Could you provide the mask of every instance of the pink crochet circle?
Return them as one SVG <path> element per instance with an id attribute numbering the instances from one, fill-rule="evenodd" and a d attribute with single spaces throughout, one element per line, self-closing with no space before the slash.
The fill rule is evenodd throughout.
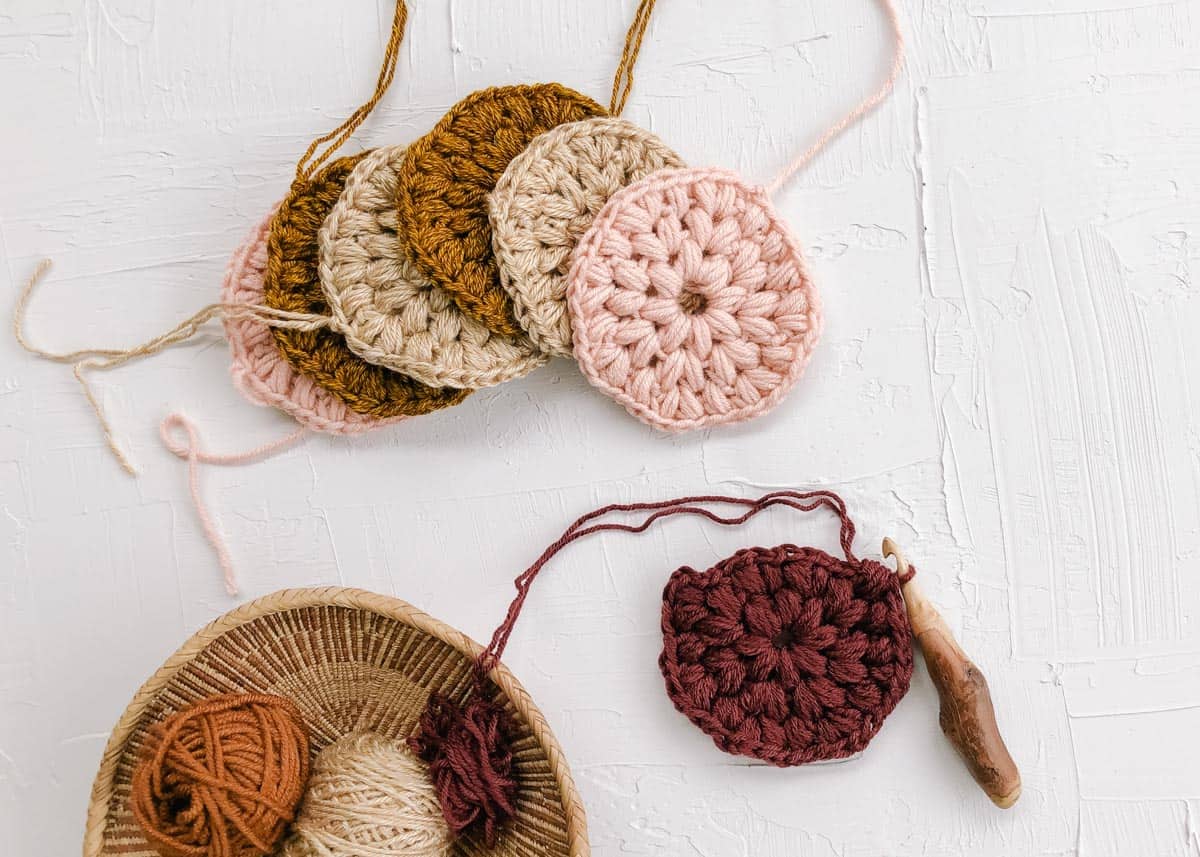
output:
<path id="1" fill-rule="evenodd" d="M 722 169 L 663 169 L 613 194 L 575 250 L 567 287 L 575 356 L 587 378 L 641 421 L 668 431 L 682 431 L 747 420 L 775 408 L 800 376 L 821 333 L 820 300 L 807 274 L 799 246 L 775 211 L 765 191 L 748 185 L 737 175 Z"/>
<path id="2" fill-rule="evenodd" d="M 279 351 L 270 328 L 256 319 L 243 317 L 224 319 L 224 329 L 232 350 L 231 376 L 236 387 L 252 402 L 278 408 L 314 431 L 345 435 L 357 434 L 401 421 L 404 417 L 381 419 L 360 414 L 348 408 L 343 401 L 295 370 Z M 228 303 L 262 304 L 264 297 L 263 275 L 267 261 L 267 242 L 274 208 L 251 232 L 233 254 L 224 279 L 221 300 Z"/>

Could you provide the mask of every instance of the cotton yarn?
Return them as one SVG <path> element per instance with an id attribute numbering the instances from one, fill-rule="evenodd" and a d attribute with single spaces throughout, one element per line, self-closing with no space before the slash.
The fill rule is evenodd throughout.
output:
<path id="1" fill-rule="evenodd" d="M 613 195 L 577 247 L 567 286 L 576 357 L 586 377 L 641 421 L 668 431 L 683 431 L 746 420 L 765 413 L 779 403 L 803 372 L 821 331 L 820 300 L 807 275 L 799 247 L 763 190 L 748 186 L 733 172 L 711 169 L 661 170 Z"/>
<path id="2" fill-rule="evenodd" d="M 250 402 L 276 408 L 286 413 L 303 426 L 315 431 L 341 435 L 353 435 L 401 421 L 403 416 L 380 419 L 361 414 L 347 407 L 342 400 L 294 369 L 284 358 L 275 341 L 270 326 L 250 316 L 227 316 L 223 322 L 232 355 L 230 372 L 235 386 Z M 249 234 L 231 256 L 222 287 L 221 301 L 231 304 L 257 305 L 263 302 L 263 277 L 266 266 L 268 236 L 274 208 Z"/>
<path id="3" fill-rule="evenodd" d="M 308 776 L 308 737 L 297 707 L 285 698 L 261 694 L 228 694 L 202 700 L 166 719 L 149 733 L 145 753 L 133 775 L 130 799 L 134 816 L 150 844 L 164 857 L 246 857 L 271 853 L 294 814 Z"/>
<path id="4" fill-rule="evenodd" d="M 320 230 L 320 278 L 331 313 L 333 329 L 343 335 L 349 348 L 366 361 L 406 375 L 431 387 L 482 388 L 523 376 L 548 360 L 525 335 L 509 336 L 494 333 L 461 310 L 444 290 L 428 281 L 402 251 L 397 235 L 395 199 L 397 172 L 405 157 L 404 146 L 387 146 L 369 153 L 352 171 L 339 198 Z"/>
<path id="5" fill-rule="evenodd" d="M 426 386 L 409 377 L 366 362 L 348 348 L 343 338 L 331 329 L 297 330 L 273 328 L 272 333 L 283 355 L 294 368 L 342 400 L 352 411 L 379 418 L 422 415 L 461 402 L 470 391 Z M 276 309 L 328 317 L 329 309 L 319 278 L 318 232 L 337 201 L 352 169 L 367 153 L 357 155 L 335 160 L 309 180 L 297 179 L 273 218 L 268 239 L 268 257 L 264 280 L 265 304 Z"/>
<path id="6" fill-rule="evenodd" d="M 456 104 L 430 132 L 412 144 L 400 169 L 397 193 L 398 231 L 405 250 L 426 277 L 447 291 L 463 311 L 499 334 L 520 334 L 507 293 L 501 286 L 492 251 L 492 236 L 486 200 L 510 162 L 538 135 L 562 124 L 605 114 L 604 108 L 588 97 L 557 83 L 495 87 L 476 92 Z"/>
<path id="7" fill-rule="evenodd" d="M 746 548 L 704 572 L 685 567 L 673 573 L 663 595 L 662 622 L 663 648 L 659 663 L 674 706 L 713 739 L 721 750 L 783 766 L 843 758 L 864 750 L 908 688 L 913 669 L 912 638 L 897 574 L 879 562 L 842 560 L 814 548 L 783 545 L 773 548 Z"/>
<path id="8" fill-rule="evenodd" d="M 289 838 L 279 852 L 280 857 L 444 857 L 452 853 L 450 832 L 442 816 L 436 793 L 425 766 L 401 742 L 375 733 L 359 733 L 344 736 L 316 754 L 308 786 Z"/>
<path id="9" fill-rule="evenodd" d="M 572 356 L 571 325 L 566 303 L 566 277 L 575 247 L 612 194 L 660 169 L 683 166 L 682 160 L 653 134 L 621 118 L 599 117 L 559 126 L 539 136 L 508 165 L 488 200 L 494 252 L 502 285 L 511 298 L 516 319 L 541 350 L 561 356 Z"/>

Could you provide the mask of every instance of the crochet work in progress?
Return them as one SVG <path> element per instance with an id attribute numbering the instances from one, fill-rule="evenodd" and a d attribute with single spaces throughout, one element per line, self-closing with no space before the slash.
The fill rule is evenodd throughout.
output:
<path id="1" fill-rule="evenodd" d="M 298 330 L 276 328 L 272 331 L 280 349 L 292 366 L 341 399 L 355 412 L 379 418 L 424 414 L 459 403 L 471 391 L 429 387 L 405 375 L 368 363 L 351 351 L 342 336 L 328 329 Z M 335 160 L 309 180 L 297 180 L 273 218 L 268 244 L 268 261 L 264 282 L 264 296 L 268 307 L 326 317 L 330 312 L 318 274 L 318 232 L 335 204 L 352 169 L 367 153 Z"/>
<path id="2" fill-rule="evenodd" d="M 342 400 L 294 369 L 281 353 L 269 326 L 259 319 L 247 316 L 229 315 L 224 320 L 224 328 L 232 353 L 231 374 L 235 387 L 254 403 L 277 408 L 286 413 L 306 428 L 331 434 L 352 435 L 401 421 L 404 416 L 380 419 L 360 414 L 347 407 Z M 263 280 L 267 257 L 268 234 L 274 210 L 254 228 L 232 256 L 224 280 L 221 298 L 224 303 L 255 305 L 263 302 Z"/>
<path id="3" fill-rule="evenodd" d="M 750 756 L 782 767 L 847 757 L 863 750 L 907 690 L 913 669 L 911 632 L 896 572 L 875 561 L 837 558 L 815 548 L 783 545 L 773 548 L 746 548 L 704 572 L 684 567 L 673 574 L 665 590 L 662 617 L 663 650 L 659 660 L 669 696 L 677 708 L 727 753 Z"/>
<path id="4" fill-rule="evenodd" d="M 749 187 L 734 173 L 710 169 L 661 170 L 613 195 L 577 248 L 567 287 L 577 360 L 588 379 L 644 422 L 669 431 L 682 431 L 749 419 L 773 408 L 801 375 L 821 331 L 820 301 L 807 275 L 800 249 L 762 190 Z"/>
<path id="5" fill-rule="evenodd" d="M 641 534 L 659 520 L 679 515 L 700 517 L 721 525 L 737 526 L 775 505 L 807 513 L 824 507 L 839 516 L 844 561 L 815 548 L 790 545 L 742 550 L 703 573 L 684 567 L 674 573 L 664 591 L 662 610 L 663 648 L 659 661 L 669 695 L 678 709 L 714 739 L 720 749 L 784 766 L 845 757 L 864 748 L 908 689 L 913 667 L 912 637 L 901 589 L 914 572 L 894 573 L 880 563 L 855 558 L 851 548 L 856 529 L 840 496 L 830 491 L 800 492 L 781 490 L 753 499 L 715 495 L 695 496 L 657 502 L 608 505 L 580 517 L 515 580 L 517 593 L 476 664 L 476 688 L 470 698 L 449 708 L 445 700 L 431 698 L 421 723 L 421 754 L 434 770 L 445 770 L 460 787 L 449 794 L 439 790 L 448 819 L 482 813 L 500 825 L 506 816 L 502 789 L 469 788 L 471 784 L 503 782 L 494 760 L 506 758 L 503 729 L 489 728 L 505 711 L 487 697 L 485 678 L 500 662 L 535 580 L 552 558 L 574 541 L 605 530 Z M 611 520 L 615 514 L 634 515 L 631 524 Z"/>
<path id="6" fill-rule="evenodd" d="M 623 188 L 659 170 L 684 165 L 681 159 L 654 135 L 625 120 L 613 117 L 601 117 L 563 125 L 539 136 L 510 163 L 488 200 L 495 255 L 502 285 L 511 298 L 517 320 L 541 350 L 561 356 L 572 356 L 571 324 L 566 305 L 566 279 L 575 247 L 610 197 Z"/>
<path id="7" fill-rule="evenodd" d="M 400 169 L 397 194 L 398 228 L 404 248 L 421 271 L 435 284 L 448 291 L 463 311 L 499 334 L 520 334 L 507 293 L 501 286 L 492 248 L 492 233 L 487 210 L 487 198 L 510 163 L 537 136 L 561 124 L 605 114 L 605 109 L 591 99 L 558 83 L 496 87 L 478 91 L 458 103 L 430 132 L 411 145 Z"/>
<path id="8" fill-rule="evenodd" d="M 425 278 L 402 250 L 396 231 L 395 196 L 398 170 L 406 155 L 404 146 L 388 146 L 372 151 L 352 170 L 342 193 L 320 230 L 320 278 L 332 315 L 332 328 L 343 335 L 349 348 L 366 361 L 403 374 L 432 387 L 482 388 L 526 375 L 549 358 L 536 350 L 528 337 L 496 334 L 461 310 L 448 293 Z"/>

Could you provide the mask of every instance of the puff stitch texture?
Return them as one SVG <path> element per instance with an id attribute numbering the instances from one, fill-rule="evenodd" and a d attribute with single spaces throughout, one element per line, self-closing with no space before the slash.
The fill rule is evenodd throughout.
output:
<path id="1" fill-rule="evenodd" d="M 368 362 L 402 373 L 432 387 L 482 388 L 523 376 L 549 360 L 527 337 L 496 334 L 461 310 L 445 291 L 425 278 L 402 250 L 397 233 L 395 199 L 397 172 L 405 157 L 405 146 L 380 147 L 359 162 L 350 175 L 341 196 L 320 230 L 320 279 L 331 311 L 333 328 L 342 334 L 351 350 Z"/>
<path id="2" fill-rule="evenodd" d="M 341 435 L 354 435 L 401 421 L 404 417 L 380 419 L 362 415 L 348 408 L 344 402 L 293 368 L 283 357 L 268 326 L 257 319 L 243 316 L 225 318 L 223 324 L 232 351 L 231 376 L 235 387 L 251 402 L 280 409 L 302 425 L 315 431 Z M 260 304 L 263 300 L 263 278 L 266 265 L 268 236 L 274 209 L 252 230 L 232 256 L 224 278 L 221 300 L 227 303 Z"/>
<path id="3" fill-rule="evenodd" d="M 683 166 L 682 160 L 655 135 L 616 117 L 601 117 L 565 124 L 540 135 L 510 163 L 488 200 L 494 251 L 503 287 L 511 298 L 517 321 L 541 349 L 560 356 L 572 355 L 571 327 L 566 302 L 566 279 L 574 248 L 612 194 L 662 168 Z"/>
<path id="4" fill-rule="evenodd" d="M 896 574 L 878 562 L 842 560 L 815 548 L 784 545 L 773 548 L 745 548 L 703 573 L 686 567 L 674 572 L 665 590 L 662 612 L 663 649 L 659 663 L 673 704 L 726 752 L 753 757 L 782 767 L 847 757 L 864 749 L 909 687 L 913 666 L 911 631 Z"/>
<path id="5" fill-rule="evenodd" d="M 330 329 L 307 331 L 273 328 L 272 333 L 285 358 L 297 369 L 361 414 L 382 418 L 403 415 L 421 415 L 459 403 L 470 391 L 432 388 L 402 374 L 366 362 L 351 351 L 341 335 Z M 336 203 L 351 170 L 367 152 L 333 161 L 310 180 L 297 180 L 275 214 L 268 239 L 268 261 L 263 283 L 266 304 L 276 309 L 327 316 L 330 311 L 318 275 L 318 232 Z"/>
<path id="6" fill-rule="evenodd" d="M 820 300 L 806 273 L 800 248 L 762 189 L 751 187 L 734 173 L 721 169 L 664 169 L 620 191 L 610 199 L 576 249 L 567 288 L 576 358 L 588 379 L 642 421 L 667 431 L 683 431 L 750 419 L 774 408 L 801 375 L 821 331 Z"/>
<path id="7" fill-rule="evenodd" d="M 604 109 L 592 99 L 562 85 L 553 83 L 497 87 L 477 91 L 454 106 L 430 132 L 411 145 L 399 173 L 397 200 L 399 234 L 407 254 L 433 283 L 445 289 L 465 312 L 500 334 L 514 335 L 520 332 L 507 294 L 501 286 L 493 254 L 486 199 L 509 164 L 535 137 L 561 124 L 606 114 Z"/>

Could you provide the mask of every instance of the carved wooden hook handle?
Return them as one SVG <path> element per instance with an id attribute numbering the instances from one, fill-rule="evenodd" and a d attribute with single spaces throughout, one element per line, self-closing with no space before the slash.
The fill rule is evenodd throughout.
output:
<path id="1" fill-rule="evenodd" d="M 957 643 L 947 625 L 931 602 L 925 596 L 911 578 L 901 586 L 913 634 L 923 651 L 927 668 L 939 695 L 941 728 L 963 759 L 975 780 L 996 805 L 1002 808 L 1012 807 L 1021 794 L 1020 774 L 1000 734 L 986 679 Z M 896 557 L 898 574 L 904 574 L 909 567 L 904 555 L 890 538 L 884 538 L 882 548 L 884 557 Z"/>

